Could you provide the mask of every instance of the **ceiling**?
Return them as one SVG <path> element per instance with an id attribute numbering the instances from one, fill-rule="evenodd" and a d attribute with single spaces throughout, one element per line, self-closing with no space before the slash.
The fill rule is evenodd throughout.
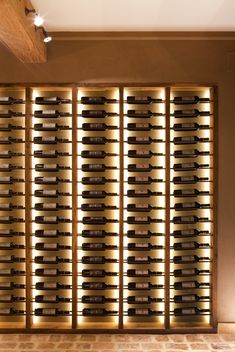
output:
<path id="1" fill-rule="evenodd" d="M 30 0 L 38 13 L 44 17 L 46 30 L 51 31 L 235 31 L 235 0 Z"/>

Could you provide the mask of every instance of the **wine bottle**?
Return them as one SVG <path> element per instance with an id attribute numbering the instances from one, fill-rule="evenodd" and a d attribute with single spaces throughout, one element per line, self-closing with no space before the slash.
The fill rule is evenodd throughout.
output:
<path id="1" fill-rule="evenodd" d="M 35 271 L 35 276 L 46 277 L 51 277 L 64 276 L 68 276 L 72 275 L 72 272 L 68 271 L 61 270 L 57 269 L 49 268 L 44 269 L 42 268 L 37 268 Z"/>
<path id="2" fill-rule="evenodd" d="M 83 256 L 81 261 L 82 261 L 83 264 L 99 264 L 112 263 L 116 263 L 117 261 L 117 259 L 109 258 L 107 258 L 103 256 Z"/>
<path id="3" fill-rule="evenodd" d="M 155 139 L 148 136 L 149 137 L 128 137 L 127 142 L 128 144 L 137 145 L 150 145 L 151 143 L 162 142 L 164 141 L 161 139 Z"/>
<path id="4" fill-rule="evenodd" d="M 10 216 L 0 216 L 0 223 L 5 224 L 20 223 L 24 222 L 24 219 L 22 218 L 17 218 Z"/>
<path id="5" fill-rule="evenodd" d="M 20 138 L 15 138 L 11 137 L 7 136 L 9 137 L 0 137 L 0 144 L 6 144 L 19 143 L 23 143 L 23 140 Z"/>
<path id="6" fill-rule="evenodd" d="M 127 211 L 132 212 L 150 212 L 152 210 L 156 210 L 161 208 L 157 207 L 156 207 L 149 204 L 127 204 Z"/>
<path id="7" fill-rule="evenodd" d="M 0 256 L 0 263 L 18 263 L 25 262 L 25 258 L 17 257 L 14 255 L 4 255 Z"/>
<path id="8" fill-rule="evenodd" d="M 173 179 L 173 183 L 176 184 L 196 184 L 198 182 L 203 182 L 208 181 L 210 180 L 206 177 L 199 177 L 195 175 L 191 176 L 186 176 L 174 177 Z"/>
<path id="9" fill-rule="evenodd" d="M 82 270 L 82 277 L 100 277 L 113 276 L 117 276 L 117 272 L 108 272 L 104 270 L 97 270 L 99 269 L 89 270 L 86 269 Z"/>
<path id="10" fill-rule="evenodd" d="M 115 179 L 108 179 L 104 177 L 83 177 L 82 180 L 82 184 L 83 184 L 87 185 L 85 184 L 94 185 L 101 184 L 103 185 L 107 183 L 117 182 L 117 180 Z"/>
<path id="11" fill-rule="evenodd" d="M 7 159 L 18 156 L 23 156 L 23 154 L 21 153 L 11 151 L 7 150 L 3 151 L 0 151 L 0 158 L 3 159 Z"/>
<path id="12" fill-rule="evenodd" d="M 206 103 L 210 102 L 210 98 L 203 98 L 196 96 L 176 96 L 171 102 L 175 104 L 176 105 L 189 105 L 201 103 Z"/>
<path id="13" fill-rule="evenodd" d="M 112 289 L 116 289 L 117 287 L 117 285 L 111 285 L 107 284 L 104 282 L 83 282 L 82 285 L 82 289 L 87 290 L 95 290 Z"/>
<path id="14" fill-rule="evenodd" d="M 36 308 L 34 311 L 34 315 L 37 316 L 70 316 L 71 314 L 71 312 L 66 310 L 60 310 L 56 308 Z"/>
<path id="15" fill-rule="evenodd" d="M 67 263 L 71 263 L 72 261 L 71 259 L 67 258 L 63 258 L 56 256 L 35 256 L 34 258 L 34 262 L 40 264 L 52 264 Z"/>
<path id="16" fill-rule="evenodd" d="M 173 167 L 174 171 L 196 171 L 198 169 L 202 169 L 209 168 L 209 164 L 199 164 L 195 162 L 191 162 L 193 163 L 186 163 L 174 164 Z"/>
<path id="17" fill-rule="evenodd" d="M 174 278 L 175 277 L 186 277 L 202 275 L 209 275 L 210 273 L 210 271 L 208 270 L 200 270 L 196 268 L 185 268 L 183 269 L 177 269 L 173 271 Z"/>
<path id="18" fill-rule="evenodd" d="M 208 111 L 200 111 L 197 109 L 189 109 L 187 110 L 175 110 L 173 114 L 171 115 L 174 116 L 176 118 L 186 118 L 191 117 L 189 118 L 195 117 L 193 118 L 200 116 L 210 116 L 210 112 Z"/>
<path id="19" fill-rule="evenodd" d="M 175 153 L 173 154 L 175 158 L 195 158 L 199 156 L 203 156 L 208 155 L 211 153 L 208 151 L 199 151 L 195 149 L 187 149 L 183 150 L 179 150 L 173 152 Z"/>
<path id="20" fill-rule="evenodd" d="M 8 276 L 20 276 L 25 275 L 25 271 L 20 270 L 16 270 L 13 268 L 6 269 L 4 268 L 5 269 L 0 269 L 0 275 L 1 277 Z"/>
<path id="21" fill-rule="evenodd" d="M 92 198 L 101 199 L 106 198 L 108 196 L 117 196 L 117 193 L 105 192 L 107 191 L 101 190 L 92 190 L 88 191 L 82 191 L 82 198 L 89 199 L 94 199 Z"/>
<path id="22" fill-rule="evenodd" d="M 51 118 L 68 117 L 72 115 L 68 112 L 64 112 L 56 110 L 37 110 L 35 111 L 34 112 L 34 117 L 37 118 Z M 46 104 L 49 105 L 51 104 Z"/>
<path id="23" fill-rule="evenodd" d="M 184 136 L 182 137 L 176 137 L 173 139 L 173 143 L 176 145 L 186 145 L 191 144 L 189 145 L 195 144 L 199 142 L 201 143 L 205 142 L 209 142 L 211 140 L 208 138 L 200 138 L 197 136 Z M 200 152 L 196 151 L 194 151 L 198 153 Z M 204 155 L 203 153 L 202 155 Z"/>
<path id="24" fill-rule="evenodd" d="M 71 223 L 72 221 L 71 219 L 67 219 L 63 217 L 55 216 L 36 216 L 35 219 L 35 223 L 42 224 L 50 224 L 67 223 Z"/>
<path id="25" fill-rule="evenodd" d="M 35 170 L 38 171 L 49 171 L 58 172 L 60 170 L 68 170 L 72 169 L 68 166 L 64 166 L 57 164 L 35 164 Z"/>
<path id="26" fill-rule="evenodd" d="M 24 284 L 20 284 L 12 282 L 0 282 L 0 289 L 3 290 L 7 290 L 20 289 L 24 289 L 25 287 L 25 285 Z"/>
<path id="27" fill-rule="evenodd" d="M 104 230 L 83 230 L 82 233 L 82 237 L 87 238 L 104 238 L 108 236 L 117 236 L 117 233 L 107 232 Z"/>
<path id="28" fill-rule="evenodd" d="M 163 285 L 153 284 L 150 282 L 128 282 L 128 286 L 127 284 L 128 290 L 147 290 L 163 288 Z"/>
<path id="29" fill-rule="evenodd" d="M 116 219 L 108 219 L 105 217 L 98 216 L 96 217 L 83 217 L 82 219 L 82 223 L 85 224 L 98 224 L 115 223 L 119 221 Z"/>
<path id="30" fill-rule="evenodd" d="M 201 235 L 209 235 L 209 231 L 204 231 L 192 228 L 191 229 L 189 228 L 190 229 L 177 230 L 173 231 L 173 236 L 176 238 L 180 238 L 195 237 Z"/>
<path id="31" fill-rule="evenodd" d="M 9 118 L 16 117 L 20 117 L 24 116 L 22 112 L 16 112 L 11 110 L 8 110 L 4 111 L 0 111 L 0 118 Z"/>
<path id="32" fill-rule="evenodd" d="M 62 302 L 66 303 L 71 302 L 71 299 L 66 297 L 67 298 L 56 295 L 36 295 L 35 298 L 35 302 L 40 303 L 58 303 Z"/>
<path id="33" fill-rule="evenodd" d="M 149 231 L 150 230 L 128 230 L 127 233 L 127 237 L 130 238 L 151 238 L 153 236 L 162 235 L 162 234 Z"/>
<path id="34" fill-rule="evenodd" d="M 9 295 L 8 294 L 4 295 L 0 295 L 0 303 L 13 302 L 23 302 L 27 299 L 25 297 L 21 297 L 13 295 Z"/>
<path id="35" fill-rule="evenodd" d="M 81 168 L 83 172 L 103 172 L 107 170 L 117 170 L 117 167 L 115 166 L 107 166 L 104 164 L 94 163 L 96 164 L 82 164 L 82 166 Z"/>
<path id="36" fill-rule="evenodd" d="M 175 303 L 183 303 L 194 302 L 198 302 L 208 300 L 211 298 L 208 296 L 199 296 L 195 294 L 186 294 L 184 295 L 175 295 L 173 299 Z"/>
<path id="37" fill-rule="evenodd" d="M 25 315 L 25 311 L 24 310 L 20 310 L 10 307 L 12 308 L 0 308 L 0 316 L 12 316 L 21 315 Z"/>
<path id="38" fill-rule="evenodd" d="M 159 316 L 163 314 L 163 312 L 161 311 L 155 311 L 151 309 L 147 308 L 129 308 L 127 313 L 129 317 L 130 316 L 141 316 L 139 317 L 146 316 Z"/>
<path id="39" fill-rule="evenodd" d="M 58 138 L 55 136 L 43 136 L 39 137 L 34 137 L 33 142 L 35 144 L 52 144 L 63 143 L 67 143 L 70 141 L 67 139 L 62 139 Z"/>
<path id="40" fill-rule="evenodd" d="M 113 209 L 117 209 L 117 207 L 116 206 L 112 206 L 106 205 L 103 203 L 88 203 L 86 204 L 82 204 L 81 206 L 81 210 L 86 211 L 103 211 L 107 209 L 111 210 Z"/>
<path id="41" fill-rule="evenodd" d="M 207 243 L 200 243 L 193 241 L 191 242 L 180 242 L 174 243 L 173 248 L 175 250 L 187 250 L 198 249 L 209 248 L 210 245 Z"/>
<path id="42" fill-rule="evenodd" d="M 174 286 L 173 284 L 175 290 L 193 289 L 203 288 L 204 287 L 208 288 L 210 285 L 209 283 L 205 283 L 205 282 L 200 283 L 197 281 L 183 281 L 181 282 L 174 282 Z"/>
<path id="43" fill-rule="evenodd" d="M 60 156 L 60 157 L 63 156 L 69 156 L 71 155 L 67 152 L 60 152 L 56 150 L 35 150 L 33 156 L 36 158 L 56 158 Z"/>
<path id="44" fill-rule="evenodd" d="M 156 166 L 149 164 L 128 164 L 128 168 L 127 168 L 129 172 L 150 172 L 152 170 L 156 170 L 163 169 L 163 167 L 161 166 Z"/>
<path id="45" fill-rule="evenodd" d="M 86 150 L 88 151 L 83 151 L 81 152 L 81 156 L 84 158 L 97 158 L 97 159 L 101 158 L 103 159 L 108 156 L 116 156 L 116 154 L 112 153 L 108 153 L 104 151 L 101 150 L 97 151 L 90 151 Z"/>
<path id="46" fill-rule="evenodd" d="M 161 263 L 162 261 L 162 259 L 160 258 L 153 258 L 149 256 L 128 256 L 127 259 L 127 263 L 130 264 L 146 264 L 157 263 Z"/>
<path id="47" fill-rule="evenodd" d="M 22 196 L 25 194 L 22 192 L 16 192 L 11 189 L 0 189 L 0 197 L 5 198 L 12 198 L 14 196 Z"/>
<path id="48" fill-rule="evenodd" d="M 37 197 L 55 198 L 58 198 L 60 196 L 70 196 L 71 194 L 67 192 L 61 192 L 55 189 L 49 190 L 38 189 L 40 190 L 35 190 L 34 192 L 34 196 Z"/>
<path id="49" fill-rule="evenodd" d="M 143 295 L 139 296 L 128 296 L 127 299 L 127 303 L 130 304 L 148 304 L 158 302 L 162 302 L 162 299 L 160 298 L 154 298 L 146 295 Z"/>
<path id="50" fill-rule="evenodd" d="M 159 103 L 163 102 L 163 100 L 159 98 L 153 98 L 149 96 L 127 96 L 127 101 L 125 101 L 129 104 L 144 104 Z"/>
<path id="51" fill-rule="evenodd" d="M 37 184 L 56 185 L 62 183 L 69 183 L 72 181 L 69 179 L 64 179 L 57 177 L 35 177 L 34 181 L 36 185 Z"/>
<path id="52" fill-rule="evenodd" d="M 11 242 L 0 242 L 0 250 L 8 250 L 19 249 L 23 249 L 26 247 L 22 244 L 18 244 Z"/>
<path id="53" fill-rule="evenodd" d="M 149 189 L 141 189 L 139 190 L 127 190 L 127 197 L 140 198 L 140 197 L 143 198 L 148 198 L 152 196 L 162 195 L 162 192 L 156 192 L 152 191 Z"/>
<path id="54" fill-rule="evenodd" d="M 71 236 L 73 235 L 69 232 L 62 232 L 58 230 L 54 229 L 55 230 L 35 230 L 35 237 L 52 238 L 56 238 L 64 236 Z"/>
<path id="55" fill-rule="evenodd" d="M 23 232 L 14 231 L 11 229 L 0 229 L 0 237 L 15 237 L 13 236 L 20 237 L 18 236 L 23 236 L 26 234 Z"/>
<path id="56" fill-rule="evenodd" d="M 34 209 L 37 210 L 42 210 L 55 211 L 63 209 L 70 209 L 72 208 L 68 205 L 62 205 L 58 203 L 35 203 Z"/>
<path id="57" fill-rule="evenodd" d="M 208 129 L 211 127 L 208 125 L 200 125 L 196 123 L 182 123 L 180 124 L 174 124 L 173 127 L 174 131 L 194 131 Z"/>
<path id="58" fill-rule="evenodd" d="M 21 205 L 15 205 L 11 203 L 0 203 L 0 210 L 3 211 L 10 211 L 14 209 L 23 209 L 25 208 Z"/>
<path id="59" fill-rule="evenodd" d="M 161 219 L 154 219 L 150 217 L 145 216 L 141 217 L 137 216 L 139 217 L 127 217 L 127 223 L 130 224 L 145 224 L 158 223 L 164 221 Z"/>
<path id="60" fill-rule="evenodd" d="M 16 178 L 14 178 L 10 176 L 1 176 L 0 179 L 0 184 L 11 184 L 24 182 L 24 179 Z"/>
<path id="61" fill-rule="evenodd" d="M 128 123 L 127 126 L 127 130 L 132 131 L 147 131 L 163 129 L 163 127 L 158 125 L 153 125 L 149 123 Z"/>
<path id="62" fill-rule="evenodd" d="M 150 184 L 159 182 L 163 182 L 163 179 L 155 179 L 151 177 L 142 176 L 140 177 L 128 177 L 128 184 L 139 184 L 137 185 L 144 184 Z"/>
<path id="63" fill-rule="evenodd" d="M 205 313 L 208 313 L 211 311 L 208 309 L 200 309 L 196 307 L 189 307 L 185 308 L 175 308 L 174 311 L 174 315 L 177 316 L 186 316 L 201 315 Z M 208 315 L 210 314 L 206 314 Z"/>
<path id="64" fill-rule="evenodd" d="M 0 131 L 9 131 L 9 132 L 13 130 L 23 130 L 24 128 L 23 126 L 8 124 L 0 124 Z M 1 118 L 1 113 L 3 112 L 0 112 L 0 116 Z"/>
<path id="65" fill-rule="evenodd" d="M 119 101 L 116 99 L 107 98 L 103 96 L 84 96 L 82 97 L 81 98 L 81 104 L 96 105 L 103 105 L 107 103 L 116 103 Z"/>
<path id="66" fill-rule="evenodd" d="M 128 243 L 128 245 L 127 247 L 130 252 L 131 250 L 138 251 L 147 251 L 155 249 L 163 249 L 163 246 L 161 245 L 153 245 L 150 243 Z"/>
<path id="67" fill-rule="evenodd" d="M 68 250 L 72 249 L 72 247 L 68 245 L 64 245 L 57 243 L 36 243 L 35 245 L 35 249 L 38 250 L 54 251 L 61 250 Z"/>
<path id="68" fill-rule="evenodd" d="M 23 166 L 16 165 L 10 164 L 0 164 L 0 171 L 5 172 L 11 172 L 12 170 L 23 169 Z"/>
<path id="69" fill-rule="evenodd" d="M 210 208 L 210 204 L 201 204 L 197 202 L 186 202 L 182 203 L 175 203 L 174 205 L 174 209 L 177 211 L 189 211 L 199 209 L 206 209 Z"/>
<path id="70" fill-rule="evenodd" d="M 195 263 L 204 261 L 208 261 L 211 259 L 208 257 L 199 257 L 196 255 L 185 255 L 183 256 L 174 256 L 173 258 L 173 262 L 176 264 L 184 264 Z"/>
<path id="71" fill-rule="evenodd" d="M 82 246 L 82 250 L 100 251 L 107 250 L 111 250 L 119 248 L 115 245 L 107 245 L 104 243 L 83 243 Z"/>
<path id="72" fill-rule="evenodd" d="M 67 284 L 63 284 L 56 282 L 37 282 L 35 285 L 35 289 L 38 290 L 52 290 L 67 289 L 71 289 L 72 286 Z"/>
<path id="73" fill-rule="evenodd" d="M 175 224 L 194 224 L 200 222 L 209 222 L 209 218 L 205 217 L 198 217 L 194 215 L 190 216 L 181 216 L 173 217 L 172 223 L 173 222 Z"/>
<path id="74" fill-rule="evenodd" d="M 82 126 L 82 130 L 87 131 L 99 131 L 114 130 L 118 128 L 117 126 L 113 125 L 108 125 L 104 123 L 83 123 Z"/>
<path id="75" fill-rule="evenodd" d="M 81 299 L 82 303 L 88 303 L 97 304 L 101 304 L 115 302 L 118 300 L 114 298 L 112 298 L 107 297 L 100 295 L 96 295 L 92 296 L 88 295 L 83 295 Z"/>
<path id="76" fill-rule="evenodd" d="M 127 110 L 127 112 L 125 116 L 129 117 L 138 118 L 151 118 L 153 116 L 162 116 L 163 114 L 161 113 L 153 112 L 150 110 Z"/>
<path id="77" fill-rule="evenodd" d="M 117 142 L 117 139 L 108 139 L 105 137 L 84 137 L 82 138 L 82 142 L 83 144 L 94 145 L 103 145 L 107 143 L 112 143 Z"/>
<path id="78" fill-rule="evenodd" d="M 104 308 L 84 308 L 82 311 L 82 315 L 85 316 L 104 316 L 117 315 L 118 312 L 117 311 L 113 311 L 107 310 Z"/>
<path id="79" fill-rule="evenodd" d="M 16 98 L 10 97 L 0 97 L 0 105 L 8 105 L 19 104 L 23 104 L 23 99 Z"/>
<path id="80" fill-rule="evenodd" d="M 149 270 L 142 270 L 132 269 L 128 269 L 127 272 L 127 276 L 130 277 L 148 277 L 162 275 L 162 272 L 153 271 Z"/>
<path id="81" fill-rule="evenodd" d="M 128 153 L 128 157 L 133 158 L 151 158 L 153 156 L 158 156 L 163 154 L 159 153 L 155 153 L 149 150 L 129 150 Z"/>
<path id="82" fill-rule="evenodd" d="M 82 110 L 81 116 L 87 118 L 102 118 L 109 117 L 118 116 L 118 114 L 114 112 L 110 112 L 103 110 Z"/>
<path id="83" fill-rule="evenodd" d="M 39 124 L 34 124 L 34 130 L 37 131 L 53 131 L 68 130 L 71 128 L 67 125 L 59 125 L 56 123 L 41 123 Z"/>
<path id="84" fill-rule="evenodd" d="M 211 193 L 208 191 L 203 191 L 195 189 L 191 188 L 193 189 L 175 189 L 173 193 L 174 197 L 194 197 L 204 195 L 208 195 Z"/>
<path id="85" fill-rule="evenodd" d="M 71 101 L 70 99 L 66 99 L 58 97 L 36 97 L 35 100 L 35 104 L 44 105 L 52 105 L 67 104 L 71 103 Z"/>

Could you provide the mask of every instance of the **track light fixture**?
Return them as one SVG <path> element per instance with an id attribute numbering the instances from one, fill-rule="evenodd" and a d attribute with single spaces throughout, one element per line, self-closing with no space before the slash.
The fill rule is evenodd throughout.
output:
<path id="1" fill-rule="evenodd" d="M 43 32 L 44 38 L 44 42 L 46 43 L 51 41 L 52 39 L 52 37 L 48 35 L 48 34 L 42 25 L 43 25 L 44 21 L 44 20 L 41 16 L 37 14 L 35 9 L 31 9 L 25 8 L 25 15 L 27 16 L 32 13 L 33 15 L 34 13 L 34 21 L 33 21 L 36 28 L 35 28 L 36 30 L 41 29 Z"/>

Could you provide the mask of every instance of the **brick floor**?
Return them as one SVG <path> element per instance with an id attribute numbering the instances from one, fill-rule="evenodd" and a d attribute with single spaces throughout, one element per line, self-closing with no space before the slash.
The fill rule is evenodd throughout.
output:
<path id="1" fill-rule="evenodd" d="M 235 352 L 235 333 L 230 334 L 204 334 L 172 335 L 142 335 L 138 334 L 112 335 L 107 334 L 87 335 L 51 334 L 0 334 L 0 352 L 43 352 L 51 352 L 55 351 L 72 352 L 110 352 L 114 351 L 127 352 L 133 351 L 138 352 L 159 352 L 163 351 L 176 352 L 191 351 L 195 352 L 212 351 L 222 351 Z"/>

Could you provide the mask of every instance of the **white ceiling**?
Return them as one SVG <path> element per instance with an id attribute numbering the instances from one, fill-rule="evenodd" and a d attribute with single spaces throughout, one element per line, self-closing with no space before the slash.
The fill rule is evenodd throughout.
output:
<path id="1" fill-rule="evenodd" d="M 31 0 L 34 7 L 45 19 L 45 28 L 49 31 L 235 31 L 235 0 Z"/>

